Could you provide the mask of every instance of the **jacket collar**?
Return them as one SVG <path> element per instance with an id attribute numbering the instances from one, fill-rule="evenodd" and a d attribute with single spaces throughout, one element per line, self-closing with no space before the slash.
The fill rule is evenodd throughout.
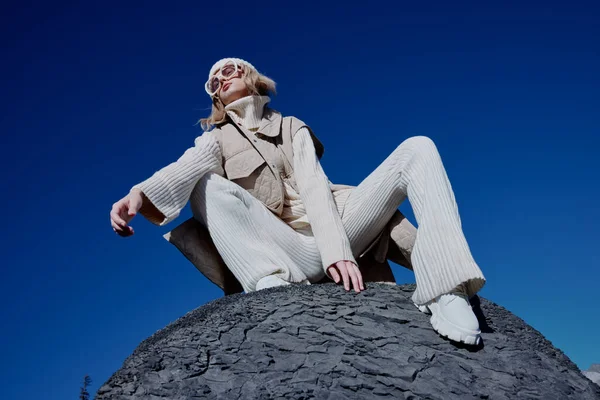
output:
<path id="1" fill-rule="evenodd" d="M 261 123 L 256 133 L 258 135 L 262 135 L 270 137 L 275 137 L 281 134 L 282 117 L 281 113 L 268 107 L 265 107 Z M 232 128 L 236 128 L 243 132 L 247 132 L 247 136 L 251 134 L 251 132 L 241 125 L 237 123 L 227 114 L 227 120 L 223 124 L 215 127 L 219 129 L 223 129 L 230 125 Z"/>
<path id="2" fill-rule="evenodd" d="M 275 137 L 279 135 L 281 131 L 281 127 L 282 117 L 280 113 L 270 108 L 265 107 L 264 113 L 262 118 L 261 123 L 257 132 L 263 135 L 271 137 Z"/>

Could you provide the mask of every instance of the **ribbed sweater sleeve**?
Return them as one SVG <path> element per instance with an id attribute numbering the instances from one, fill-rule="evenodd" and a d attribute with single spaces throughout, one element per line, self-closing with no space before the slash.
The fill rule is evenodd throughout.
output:
<path id="1" fill-rule="evenodd" d="M 204 174 L 211 171 L 223 176 L 221 148 L 215 136 L 210 132 L 206 132 L 195 139 L 194 146 L 186 150 L 178 160 L 155 172 L 151 177 L 133 187 L 141 190 L 145 196 L 143 205 L 139 212 L 151 222 L 157 225 L 164 225 L 175 219 L 188 201 L 195 185 Z"/>
<path id="2" fill-rule="evenodd" d="M 331 191 L 328 180 L 317 157 L 315 149 L 310 133 L 307 128 L 303 127 L 293 136 L 294 172 L 300 195 L 306 209 L 307 216 L 321 256 L 325 273 L 330 265 L 342 260 L 347 260 L 356 263 L 352 253 L 351 247 Z"/>

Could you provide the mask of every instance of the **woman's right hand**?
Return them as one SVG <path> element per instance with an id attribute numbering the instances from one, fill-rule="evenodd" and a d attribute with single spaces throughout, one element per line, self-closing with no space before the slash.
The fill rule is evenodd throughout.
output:
<path id="1" fill-rule="evenodd" d="M 114 231 L 120 236 L 125 237 L 133 235 L 134 231 L 132 227 L 128 226 L 129 221 L 134 217 L 142 206 L 143 202 L 143 194 L 139 189 L 133 188 L 130 193 L 115 203 L 114 203 L 110 213 L 111 223 Z"/>

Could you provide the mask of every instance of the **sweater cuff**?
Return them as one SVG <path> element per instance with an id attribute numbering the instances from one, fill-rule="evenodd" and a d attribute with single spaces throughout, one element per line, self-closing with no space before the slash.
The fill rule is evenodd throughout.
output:
<path id="1" fill-rule="evenodd" d="M 179 210 L 173 207 L 174 202 L 170 191 L 165 190 L 166 185 L 157 173 L 151 177 L 140 183 L 133 186 L 132 189 L 138 189 L 143 193 L 144 200 L 139 212 L 142 215 L 152 223 L 161 226 L 166 225 L 179 216 Z"/>
<path id="2" fill-rule="evenodd" d="M 322 252 L 322 258 L 324 271 L 327 276 L 331 279 L 333 279 L 327 270 L 331 265 L 336 263 L 340 261 L 349 261 L 353 263 L 358 266 L 358 264 L 355 259 L 349 247 L 344 246 L 341 251 L 335 252 L 330 252 L 328 251 Z"/>

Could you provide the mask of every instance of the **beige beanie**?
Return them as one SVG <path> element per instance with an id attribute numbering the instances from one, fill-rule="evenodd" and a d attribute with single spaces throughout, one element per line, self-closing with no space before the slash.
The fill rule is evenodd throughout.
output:
<path id="1" fill-rule="evenodd" d="M 236 62 L 239 65 L 243 65 L 255 71 L 257 71 L 255 67 L 250 63 L 242 59 L 236 58 L 223 58 L 215 63 L 210 70 L 210 72 L 208 78 L 210 79 L 211 76 L 215 74 L 215 72 L 225 65 L 227 62 L 232 61 Z"/>

